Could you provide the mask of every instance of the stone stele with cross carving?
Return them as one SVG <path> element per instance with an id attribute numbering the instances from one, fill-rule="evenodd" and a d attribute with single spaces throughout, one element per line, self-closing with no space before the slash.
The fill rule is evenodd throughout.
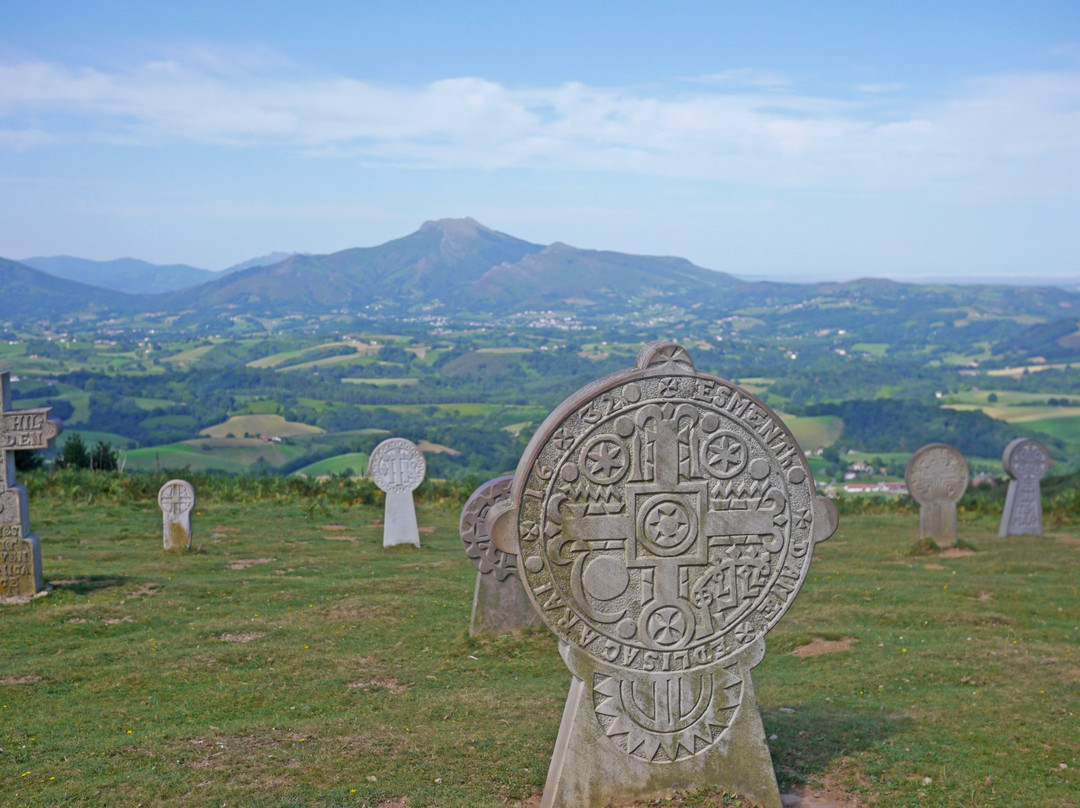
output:
<path id="1" fill-rule="evenodd" d="M 9 373 L 0 371 L 0 600 L 17 600 L 28 599 L 43 589 L 40 541 L 29 529 L 28 505 L 25 488 L 15 482 L 14 451 L 49 448 L 62 430 L 62 423 L 48 418 L 52 408 L 12 410 Z"/>
<path id="2" fill-rule="evenodd" d="M 1005 504 L 999 530 L 999 537 L 1004 538 L 1009 535 L 1043 535 L 1041 488 L 1040 481 L 1049 469 L 1049 455 L 1044 445 L 1030 438 L 1018 438 L 1008 444 L 1003 455 L 1003 465 L 1010 478 Z"/>
<path id="3" fill-rule="evenodd" d="M 761 805 L 778 808 L 781 803 L 749 672 L 764 656 L 764 636 L 785 613 L 805 579 L 815 544 L 833 534 L 837 524 L 836 506 L 818 494 L 804 456 L 790 431 L 766 405 L 736 385 L 697 370 L 685 348 L 669 343 L 652 343 L 641 350 L 635 367 L 595 381 L 567 400 L 549 416 L 527 447 L 514 477 L 511 505 L 492 519 L 492 539 L 500 546 L 514 545 L 525 588 L 545 622 L 560 639 L 560 651 L 573 677 L 541 804 L 545 808 L 592 808 L 613 801 L 655 798 L 680 789 L 714 788 L 739 793 Z"/>
<path id="4" fill-rule="evenodd" d="M 415 444 L 404 438 L 395 437 L 384 440 L 374 448 L 369 458 L 368 473 L 379 488 L 386 493 L 384 517 L 383 547 L 405 544 L 420 547 L 419 531 L 412 491 L 425 479 L 426 464 L 423 454 Z"/>

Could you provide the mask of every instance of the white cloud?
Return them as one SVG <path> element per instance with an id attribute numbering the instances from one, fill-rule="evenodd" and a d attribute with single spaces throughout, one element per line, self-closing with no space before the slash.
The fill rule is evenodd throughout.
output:
<path id="1" fill-rule="evenodd" d="M 695 89 L 677 92 L 653 87 L 595 87 L 576 82 L 552 87 L 513 88 L 482 78 L 450 78 L 422 86 L 390 86 L 347 77 L 313 77 L 271 53 L 227 54 L 202 47 L 123 70 L 77 69 L 40 61 L 0 61 L 0 149 L 26 149 L 75 140 L 152 145 L 181 142 L 239 147 L 279 146 L 324 159 L 345 157 L 375 165 L 431 168 L 597 170 L 785 187 L 849 188 L 901 186 L 966 177 L 993 184 L 995 172 L 1012 170 L 1011 179 L 1038 189 L 1074 180 L 1080 154 L 1080 73 L 1004 74 L 969 82 L 943 101 L 884 107 L 875 97 L 904 85 L 863 85 L 860 102 L 798 93 L 784 76 L 749 70 L 727 71 L 699 79 Z"/>

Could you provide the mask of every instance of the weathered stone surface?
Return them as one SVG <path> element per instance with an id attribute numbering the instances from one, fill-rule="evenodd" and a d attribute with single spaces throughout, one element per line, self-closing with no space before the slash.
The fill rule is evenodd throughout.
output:
<path id="1" fill-rule="evenodd" d="M 402 544 L 411 544 L 420 548 L 419 533 L 412 491 L 423 481 L 426 471 L 426 463 L 423 455 L 415 444 L 403 438 L 391 438 L 382 442 L 373 450 L 369 459 L 368 472 L 378 487 L 386 493 L 383 546 L 387 547 Z"/>
<path id="2" fill-rule="evenodd" d="M 905 481 L 909 492 L 920 505 L 920 538 L 930 538 L 953 545 L 957 539 L 957 517 L 956 504 L 966 491 L 969 478 L 969 467 L 963 455 L 955 448 L 946 444 L 934 443 L 925 446 L 916 451 L 908 463 L 905 472 Z"/>
<path id="3" fill-rule="evenodd" d="M 52 408 L 12 410 L 9 372 L 0 372 L 0 600 L 22 600 L 31 598 L 43 589 L 43 579 L 39 538 L 30 532 L 26 489 L 15 481 L 14 451 L 48 448 L 62 431 L 62 423 L 48 418 Z"/>
<path id="4" fill-rule="evenodd" d="M 492 543 L 486 518 L 496 504 L 509 500 L 513 477 L 508 475 L 491 480 L 478 487 L 463 507 L 459 524 L 459 531 L 466 553 L 477 567 L 470 631 L 470 636 L 495 636 L 541 622 L 522 586 L 516 564 L 516 555 L 498 549 Z"/>
<path id="5" fill-rule="evenodd" d="M 999 534 L 1003 538 L 1009 535 L 1043 535 L 1041 489 L 1040 481 L 1049 468 L 1049 455 L 1045 447 L 1037 441 L 1029 438 L 1019 438 L 1009 443 L 1003 454 L 1003 465 L 1010 478 Z"/>
<path id="6" fill-rule="evenodd" d="M 192 533 L 191 514 L 196 502 L 194 487 L 185 480 L 174 479 L 165 483 L 158 492 L 158 503 L 162 511 L 163 521 L 163 546 L 166 551 L 189 551 L 192 546 Z"/>
<path id="7" fill-rule="evenodd" d="M 651 343 L 640 352 L 636 366 L 589 384 L 558 407 L 534 435 L 514 475 L 511 510 L 493 516 L 492 533 L 500 536 L 512 519 L 523 582 L 543 620 L 559 638 L 561 654 L 574 676 L 542 800 L 544 808 L 597 808 L 611 801 L 657 798 L 679 789 L 713 788 L 738 792 L 763 806 L 779 808 L 780 800 L 749 673 L 764 655 L 764 636 L 788 609 L 807 574 L 814 545 L 832 535 L 838 521 L 834 504 L 817 494 L 806 460 L 789 430 L 766 405 L 733 384 L 696 370 L 686 350 L 670 343 Z"/>

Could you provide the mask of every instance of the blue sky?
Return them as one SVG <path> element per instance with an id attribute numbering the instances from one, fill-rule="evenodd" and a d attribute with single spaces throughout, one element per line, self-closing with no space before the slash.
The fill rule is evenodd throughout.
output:
<path id="1" fill-rule="evenodd" d="M 5 4 L 0 32 L 0 255 L 13 258 L 66 254 L 103 260 L 124 256 L 217 269 L 274 250 L 322 253 L 378 243 L 413 232 L 425 219 L 464 216 L 533 242 L 686 257 L 702 266 L 743 275 L 799 280 L 866 276 L 1025 279 L 1080 275 L 1080 3 L 653 2 L 493 3 L 47 2 Z"/>

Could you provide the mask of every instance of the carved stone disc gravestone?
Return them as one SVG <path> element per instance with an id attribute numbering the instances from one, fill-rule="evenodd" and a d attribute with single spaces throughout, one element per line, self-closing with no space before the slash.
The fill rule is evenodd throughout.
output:
<path id="1" fill-rule="evenodd" d="M 835 532 L 836 506 L 817 493 L 806 460 L 790 431 L 765 404 L 732 383 L 696 370 L 686 349 L 670 343 L 652 343 L 641 350 L 635 367 L 602 378 L 574 394 L 550 415 L 530 442 L 515 473 L 511 507 L 496 515 L 490 531 L 498 546 L 516 541 L 523 581 L 541 617 L 560 639 L 560 651 L 573 676 L 541 804 L 545 808 L 592 808 L 613 801 L 655 798 L 679 789 L 715 788 L 740 793 L 761 805 L 779 808 L 780 799 L 749 672 L 765 656 L 764 636 L 785 613 L 806 577 L 814 545 Z"/>
<path id="2" fill-rule="evenodd" d="M 963 455 L 954 447 L 941 443 L 933 443 L 925 446 L 916 451 L 905 468 L 905 481 L 909 492 L 920 505 L 920 538 L 931 538 L 954 545 L 957 538 L 957 515 L 956 504 L 966 491 L 968 485 L 969 467 Z"/>
<path id="3" fill-rule="evenodd" d="M 371 453 L 368 466 L 369 474 L 380 489 L 386 492 L 383 545 L 387 547 L 402 544 L 411 544 L 420 548 L 419 533 L 412 491 L 423 481 L 426 471 L 426 463 L 423 455 L 415 444 L 403 438 L 390 438 L 380 443 Z"/>
<path id="4" fill-rule="evenodd" d="M 491 542 L 487 519 L 494 506 L 509 500 L 513 477 L 508 475 L 496 478 L 483 484 L 470 496 L 462 510 L 459 526 L 459 531 L 466 553 L 478 568 L 470 626 L 470 636 L 495 636 L 541 622 L 521 583 L 515 555 L 496 548 Z"/>
<path id="5" fill-rule="evenodd" d="M 1008 443 L 1003 455 L 1003 465 L 1010 478 L 998 537 L 1004 538 L 1008 535 L 1043 535 L 1041 490 L 1040 481 L 1049 468 L 1049 456 L 1045 447 L 1037 441 L 1027 438 L 1020 438 Z"/>
<path id="6" fill-rule="evenodd" d="M 40 539 L 29 530 L 28 504 L 25 488 L 15 482 L 14 451 L 48 448 L 62 431 L 62 423 L 48 418 L 52 408 L 11 410 L 11 392 L 8 372 L 0 372 L 0 599 L 22 600 L 30 598 L 43 589 Z"/>
<path id="7" fill-rule="evenodd" d="M 158 503 L 162 511 L 163 521 L 163 543 L 165 551 L 187 551 L 191 549 L 192 539 L 191 513 L 195 504 L 195 492 L 193 486 L 185 480 L 175 479 L 167 482 L 159 490 Z"/>

